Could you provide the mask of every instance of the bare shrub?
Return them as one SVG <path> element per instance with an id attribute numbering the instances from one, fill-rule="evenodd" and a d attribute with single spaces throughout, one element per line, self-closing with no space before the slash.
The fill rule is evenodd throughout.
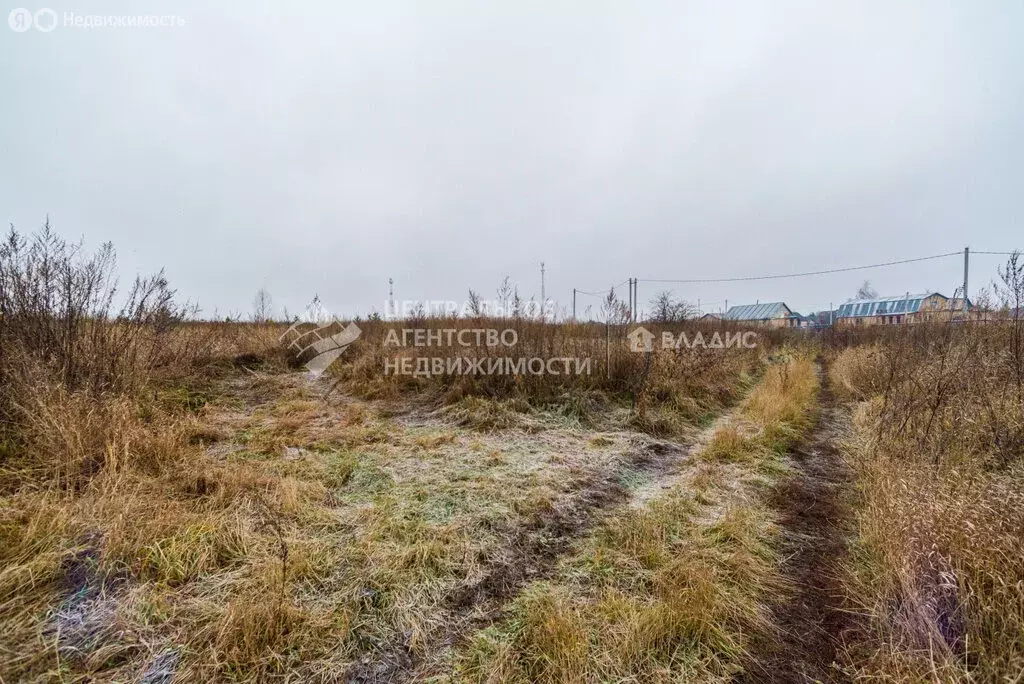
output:
<path id="1" fill-rule="evenodd" d="M 115 275 L 116 257 L 111 243 L 105 243 L 93 256 L 83 255 L 81 243 L 70 243 L 54 232 L 48 222 L 31 238 L 11 229 L 0 248 L 0 380 L 8 390 L 3 411 L 10 412 L 10 391 L 27 382 L 58 382 L 70 391 L 82 390 L 97 395 L 104 392 L 136 389 L 147 380 L 147 371 L 160 364 L 169 332 L 182 320 L 185 311 L 174 303 L 174 294 L 162 272 L 148 278 L 137 278 L 118 303 L 118 284 Z"/>
<path id="2" fill-rule="evenodd" d="M 897 681 L 994 681 L 1016 677 L 1024 666 L 1024 554 L 1024 535 L 1022 469 L 1024 461 L 1024 405 L 1017 384 L 1015 350 L 1017 323 L 1007 316 L 988 323 L 925 325 L 888 332 L 873 346 L 852 347 L 840 352 L 832 368 L 832 382 L 862 400 L 855 414 L 855 432 L 846 449 L 858 477 L 857 536 L 845 578 L 848 602 L 867 622 L 847 649 L 847 660 L 859 676 Z"/>

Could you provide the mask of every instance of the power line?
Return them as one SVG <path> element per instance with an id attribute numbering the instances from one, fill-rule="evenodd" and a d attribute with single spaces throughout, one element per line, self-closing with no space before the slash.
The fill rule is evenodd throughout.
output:
<path id="1" fill-rule="evenodd" d="M 794 278 L 864 270 L 939 259 L 958 256 L 963 252 L 957 251 L 943 254 L 884 262 L 874 264 L 794 273 L 724 278 L 666 279 L 635 279 L 635 282 L 685 284 L 742 282 Z M 1008 252 L 998 251 L 973 251 L 972 254 L 1010 256 L 1021 253 L 1018 251 Z M 608 295 L 608 291 L 587 291 L 575 289 L 573 293 L 603 298 Z M 628 279 L 610 287 L 610 289 L 622 287 L 634 279 Z"/>
<path id="2" fill-rule="evenodd" d="M 715 283 L 749 281 L 791 278 L 829 274 L 829 273 L 848 272 L 937 259 L 961 255 L 963 252 L 953 252 L 943 254 L 867 265 L 796 273 L 727 278 L 677 279 L 639 279 L 644 282 L 657 283 L 680 283 L 684 284 L 703 283 Z"/>
<path id="3" fill-rule="evenodd" d="M 583 294 L 593 296 L 597 296 L 604 297 L 608 295 L 608 291 L 586 291 L 577 289 L 574 291 L 578 294 Z M 627 280 L 617 284 L 610 286 L 609 290 L 612 289 L 619 288 L 624 285 L 628 284 L 629 280 L 628 278 Z"/>

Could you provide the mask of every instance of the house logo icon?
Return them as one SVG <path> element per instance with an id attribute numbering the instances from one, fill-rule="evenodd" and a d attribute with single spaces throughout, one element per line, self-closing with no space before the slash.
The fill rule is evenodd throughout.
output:
<path id="1" fill-rule="evenodd" d="M 289 348 L 296 350 L 296 357 L 311 356 L 305 365 L 313 377 L 319 377 L 361 334 L 361 329 L 352 322 L 344 329 L 336 319 L 324 324 L 317 325 L 311 330 L 302 330 L 298 321 L 281 335 L 280 339 L 284 341 L 286 337 L 290 338 Z"/>
<path id="2" fill-rule="evenodd" d="M 305 321 L 298 319 L 278 338 L 283 342 L 288 341 L 288 347 L 295 350 L 297 358 L 308 358 L 305 366 L 314 377 L 318 377 L 354 342 L 360 337 L 362 331 L 354 322 L 345 327 L 335 318 L 328 313 L 317 296 L 307 307 Z M 311 324 L 312 329 L 302 327 Z"/>
<path id="3" fill-rule="evenodd" d="M 642 327 L 638 327 L 626 336 L 630 343 L 630 350 L 633 352 L 653 352 L 653 342 L 655 335 L 649 331 Z"/>

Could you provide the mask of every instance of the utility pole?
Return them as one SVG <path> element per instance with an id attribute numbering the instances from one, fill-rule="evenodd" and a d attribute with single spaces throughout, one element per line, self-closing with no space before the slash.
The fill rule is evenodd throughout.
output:
<path id="1" fill-rule="evenodd" d="M 633 279 L 631 276 L 628 280 L 628 320 L 631 321 L 633 320 L 633 304 L 634 300 L 633 293 L 634 292 L 633 285 Z"/>
<path id="2" fill-rule="evenodd" d="M 545 320 L 546 314 L 545 278 L 545 266 L 544 261 L 540 262 L 541 280 L 541 306 L 542 304 L 541 317 L 542 321 Z"/>
<path id="3" fill-rule="evenodd" d="M 576 301 L 577 289 L 573 287 L 572 310 L 572 315 L 575 323 L 576 317 Z"/>
<path id="4" fill-rule="evenodd" d="M 627 305 L 628 308 L 627 319 L 631 319 L 632 315 L 632 279 L 631 277 L 627 279 L 628 286 Z"/>
<path id="5" fill-rule="evenodd" d="M 393 288 L 393 278 L 389 277 L 388 281 L 389 283 L 388 313 L 387 318 L 391 318 L 395 317 L 394 305 Z"/>
<path id="6" fill-rule="evenodd" d="M 639 284 L 639 280 L 634 277 L 633 282 L 633 303 L 630 307 L 633 312 L 633 323 L 636 323 L 637 317 L 637 309 L 640 303 L 637 297 L 637 285 Z"/>
<path id="7" fill-rule="evenodd" d="M 967 302 L 968 300 L 968 282 L 969 260 L 969 247 L 964 247 L 964 263 L 963 286 L 963 305 L 964 319 L 966 323 L 968 316 L 968 306 Z"/>

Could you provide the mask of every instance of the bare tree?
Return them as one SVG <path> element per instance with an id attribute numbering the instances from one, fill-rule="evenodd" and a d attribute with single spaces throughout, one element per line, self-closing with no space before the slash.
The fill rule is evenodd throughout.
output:
<path id="1" fill-rule="evenodd" d="M 691 317 L 696 313 L 696 308 L 683 300 L 676 300 L 672 292 L 667 290 L 662 290 L 656 294 L 654 298 L 649 301 L 652 308 L 650 320 L 664 323 L 681 321 Z"/>
<path id="2" fill-rule="evenodd" d="M 614 324 L 624 324 L 629 321 L 630 313 L 628 304 L 618 298 L 613 287 L 609 291 L 608 295 L 604 299 L 602 303 L 601 312 L 606 322 Z"/>
<path id="3" fill-rule="evenodd" d="M 509 306 L 513 291 L 509 276 L 505 276 L 497 291 L 497 300 L 500 307 L 500 316 L 507 317 L 510 315 L 510 306 Z"/>
<path id="4" fill-rule="evenodd" d="M 995 290 L 1002 306 L 1013 311 L 1019 311 L 1024 305 L 1024 262 L 1021 258 L 1021 252 L 1012 252 L 1004 267 L 999 267 L 998 272 L 1001 283 L 995 284 Z"/>
<path id="5" fill-rule="evenodd" d="M 879 296 L 877 291 L 872 286 L 869 280 L 865 280 L 857 291 L 855 299 L 875 299 Z"/>
<path id="6" fill-rule="evenodd" d="M 1012 371 L 1016 381 L 1018 400 L 1024 402 L 1024 262 L 1019 251 L 1014 251 L 1009 257 L 1005 266 L 997 269 L 1002 284 L 995 284 L 996 293 L 1004 310 L 1008 310 L 1012 327 L 1010 343 Z"/>
<path id="7" fill-rule="evenodd" d="M 468 305 L 470 313 L 474 316 L 478 317 L 483 315 L 481 298 L 474 290 L 470 289 L 468 291 Z"/>
<path id="8" fill-rule="evenodd" d="M 144 382 L 150 370 L 165 361 L 173 351 L 166 343 L 168 330 L 196 311 L 192 307 L 178 305 L 162 271 L 149 277 L 137 277 L 125 293 L 119 293 L 116 275 L 116 255 L 110 242 L 103 245 L 91 256 L 83 254 L 82 243 L 69 243 L 52 229 L 48 219 L 41 230 L 30 237 L 16 232 L 13 226 L 0 244 L 0 386 L 7 388 L 31 376 L 35 369 L 46 369 L 68 389 L 99 392 L 132 388 Z M 34 375 L 29 384 L 44 381 Z"/>
<path id="9" fill-rule="evenodd" d="M 268 291 L 264 288 L 260 288 L 254 298 L 253 303 L 252 321 L 258 323 L 265 323 L 271 321 L 273 316 L 273 305 L 272 298 Z"/>

